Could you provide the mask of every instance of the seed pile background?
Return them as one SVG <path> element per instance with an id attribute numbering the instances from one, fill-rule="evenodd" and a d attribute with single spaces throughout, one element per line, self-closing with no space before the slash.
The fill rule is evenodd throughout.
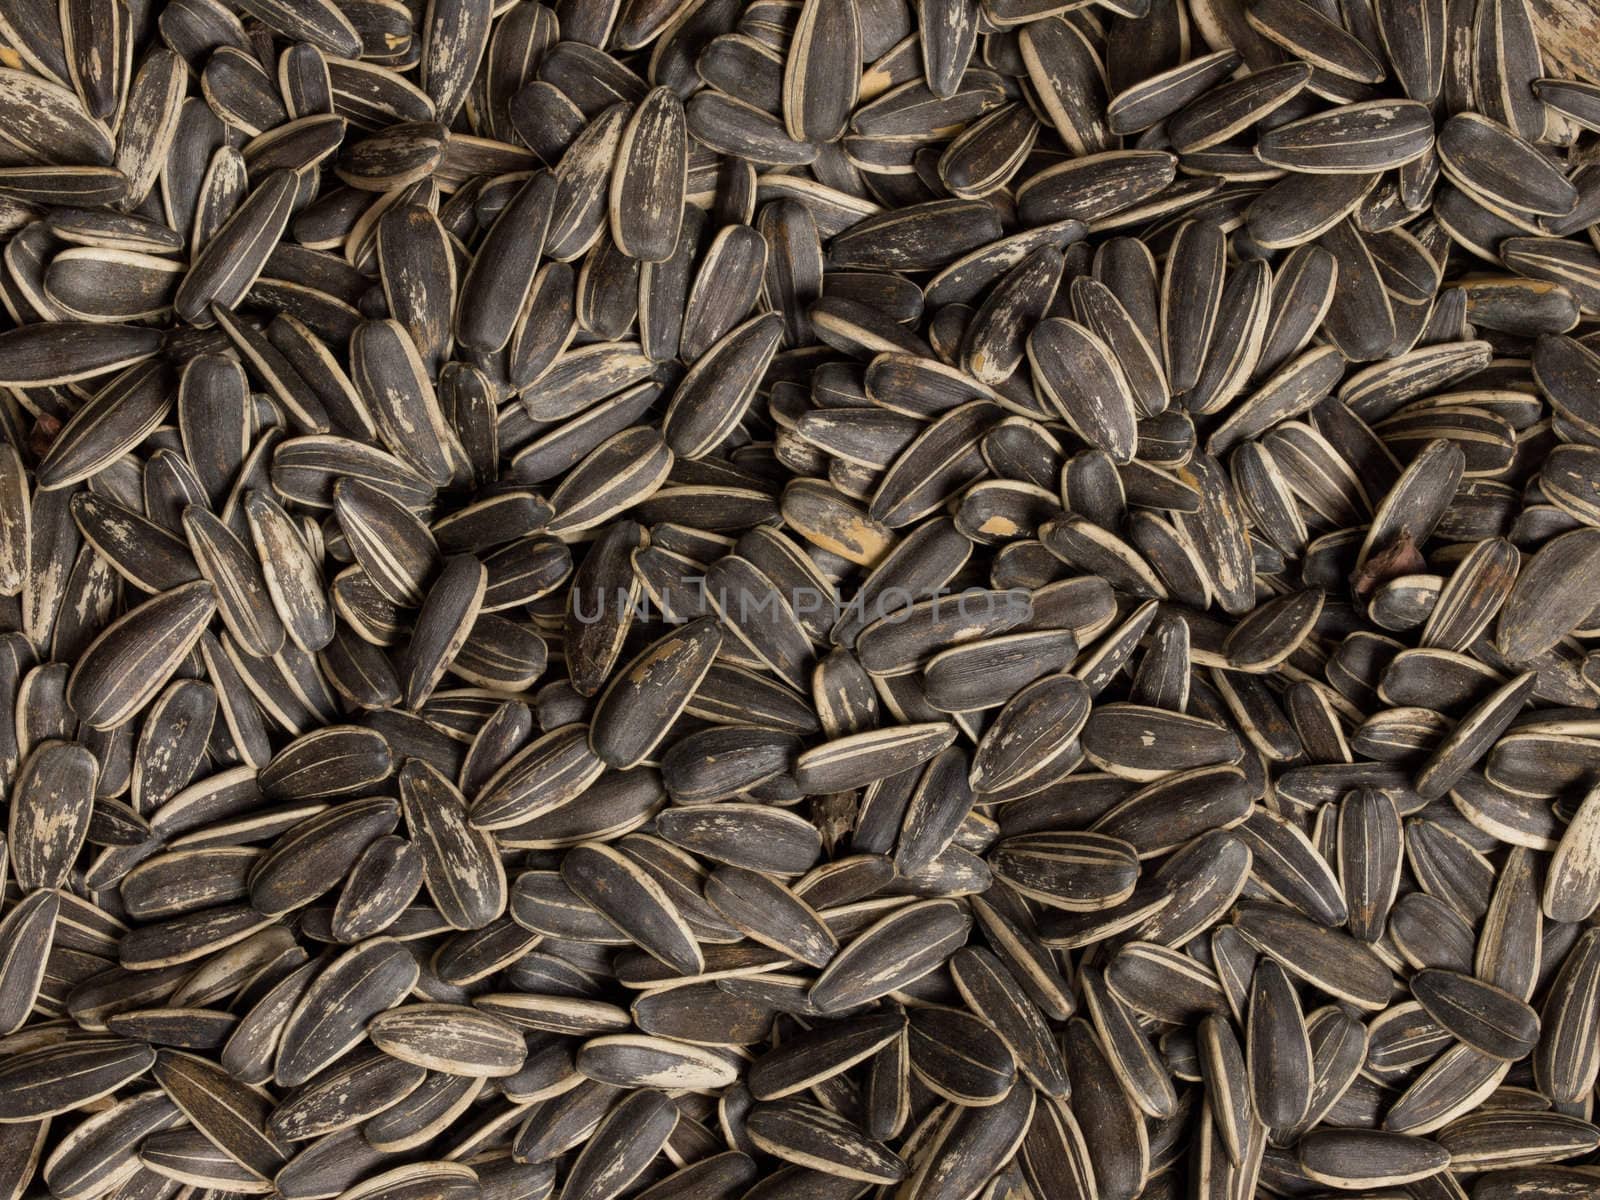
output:
<path id="1" fill-rule="evenodd" d="M 1353 1194 L 1435 1200 L 1575 1200 L 1600 1194 L 1600 710 L 1600 97 L 1582 7 L 1542 26 L 1524 0 L 566 0 L 0 0 L 0 595 L 0 768 L 7 804 L 0 938 L 0 1200 L 544 1200 L 1113 1200 Z"/>

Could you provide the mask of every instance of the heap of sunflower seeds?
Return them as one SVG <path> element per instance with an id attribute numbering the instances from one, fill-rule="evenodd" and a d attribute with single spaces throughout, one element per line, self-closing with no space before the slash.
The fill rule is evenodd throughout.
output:
<path id="1" fill-rule="evenodd" d="M 1155 1200 L 1364 1195 L 1392 1200 L 1579 1200 L 1600 1195 L 1600 131 L 1600 88 L 1521 0 L 0 0 L 0 777 L 7 803 L 0 912 L 0 1200 Z"/>

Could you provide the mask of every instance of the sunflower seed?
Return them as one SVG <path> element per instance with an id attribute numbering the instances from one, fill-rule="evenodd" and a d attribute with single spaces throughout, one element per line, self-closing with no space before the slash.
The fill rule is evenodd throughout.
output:
<path id="1" fill-rule="evenodd" d="M 1307 1178 L 1338 1188 L 1358 1188 L 1400 1185 L 1429 1177 L 1442 1171 L 1451 1160 L 1450 1152 L 1436 1143 L 1420 1137 L 1375 1130 L 1314 1131 L 1300 1140 L 1299 1163 Z"/>

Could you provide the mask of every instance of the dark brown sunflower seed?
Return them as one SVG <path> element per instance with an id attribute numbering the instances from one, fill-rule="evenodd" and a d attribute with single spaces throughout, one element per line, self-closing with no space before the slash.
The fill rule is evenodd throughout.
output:
<path id="1" fill-rule="evenodd" d="M 845 1010 L 906 985 L 942 964 L 965 939 L 972 920 L 953 901 L 931 900 L 908 905 L 881 919 L 844 947 L 821 973 L 809 993 L 811 1001 L 823 1012 Z"/>
<path id="2" fill-rule="evenodd" d="M 1387 1006 L 1394 982 L 1385 964 L 1363 944 L 1343 934 L 1327 929 L 1284 909 L 1266 905 L 1252 905 L 1241 911 L 1236 923 L 1241 934 L 1255 947 L 1296 975 L 1365 1009 L 1378 1010 Z"/>
<path id="3" fill-rule="evenodd" d="M 459 791 L 430 764 L 412 760 L 402 768 L 399 778 L 401 801 L 407 826 L 421 854 L 425 885 L 447 923 L 457 929 L 480 929 L 505 910 L 507 878 L 489 835 L 468 823 L 467 812 Z"/>
<path id="4" fill-rule="evenodd" d="M 1436 1175 L 1450 1163 L 1450 1153 L 1437 1143 L 1421 1137 L 1376 1130 L 1319 1130 L 1302 1137 L 1298 1150 L 1301 1169 L 1314 1181 L 1341 1188 L 1358 1188 L 1400 1185 Z"/>
<path id="5" fill-rule="evenodd" d="M 1268 164 L 1302 172 L 1335 174 L 1382 170 L 1402 165 L 1424 154 L 1433 143 L 1433 123 L 1425 107 L 1414 101 L 1374 101 L 1351 104 L 1294 121 L 1264 133 L 1258 143 L 1258 155 Z"/>
<path id="6" fill-rule="evenodd" d="M 155 1052 L 143 1042 L 109 1037 L 92 1037 L 43 1046 L 10 1056 L 0 1068 L 0 1081 L 5 1084 L 0 1113 L 7 1122 L 31 1121 L 68 1112 L 108 1095 L 147 1072 L 155 1060 Z"/>
<path id="7" fill-rule="evenodd" d="M 111 729 L 141 710 L 167 682 L 191 650 L 218 605 L 211 584 L 197 581 L 162 593 L 136 607 L 106 628 L 77 661 L 67 684 L 67 699 L 81 720 L 92 728 Z"/>

